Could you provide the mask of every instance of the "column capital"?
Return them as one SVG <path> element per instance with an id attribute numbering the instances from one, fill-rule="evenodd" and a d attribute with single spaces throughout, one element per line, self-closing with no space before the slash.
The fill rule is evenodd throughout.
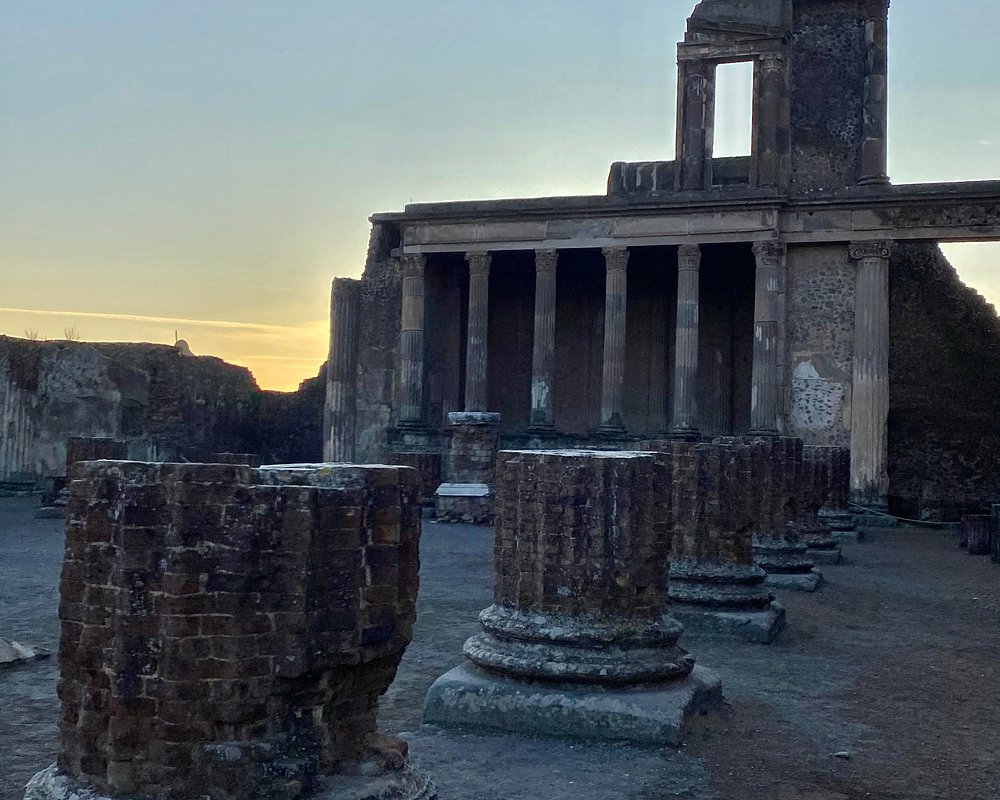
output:
<path id="1" fill-rule="evenodd" d="M 629 251 L 627 247 L 617 248 L 613 248 L 609 247 L 602 250 L 607 271 L 623 271 L 627 269 L 629 261 Z"/>
<path id="2" fill-rule="evenodd" d="M 485 251 L 467 252 L 465 258 L 470 270 L 470 274 L 488 275 L 492 261 L 492 253 Z"/>
<path id="3" fill-rule="evenodd" d="M 401 258 L 404 277 L 422 277 L 426 264 L 426 256 L 418 253 L 416 254 L 404 254 Z"/>
<path id="4" fill-rule="evenodd" d="M 881 259 L 890 259 L 896 243 L 892 240 L 872 240 L 874 241 L 851 242 L 849 246 L 849 257 L 853 260 L 861 260 L 874 258 Z"/>
<path id="5" fill-rule="evenodd" d="M 535 250 L 535 265 L 536 271 L 555 271 L 557 266 L 558 258 L 558 251 L 553 249 Z"/>
<path id="6" fill-rule="evenodd" d="M 699 270 L 701 263 L 701 249 L 700 245 L 680 245 L 678 253 L 678 267 L 682 270 Z"/>
<path id="7" fill-rule="evenodd" d="M 787 254 L 787 246 L 783 241 L 777 240 L 765 240 L 753 242 L 753 251 L 758 265 L 777 266 L 782 258 Z"/>

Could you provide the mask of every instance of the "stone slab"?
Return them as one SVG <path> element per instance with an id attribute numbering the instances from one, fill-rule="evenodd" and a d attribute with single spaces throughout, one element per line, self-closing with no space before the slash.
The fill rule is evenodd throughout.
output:
<path id="1" fill-rule="evenodd" d="M 826 565 L 837 565 L 842 564 L 844 560 L 842 551 L 840 547 L 830 549 L 810 549 L 808 552 L 809 556 L 814 563 Z"/>
<path id="2" fill-rule="evenodd" d="M 41 506 L 36 512 L 35 517 L 41 519 L 61 519 L 66 517 L 66 511 L 64 507 L 54 506 Z"/>
<path id="3" fill-rule="evenodd" d="M 489 485 L 482 483 L 443 483 L 436 491 L 436 495 L 442 497 L 488 497 L 492 494 Z"/>
<path id="4" fill-rule="evenodd" d="M 21 643 L 0 638 L 0 666 L 47 657 L 51 655 L 49 651 L 27 645 Z"/>
<path id="5" fill-rule="evenodd" d="M 857 544 L 865 540 L 864 532 L 859 529 L 850 531 L 833 531 L 830 536 L 840 544 Z"/>
<path id="6" fill-rule="evenodd" d="M 776 588 L 796 591 L 813 592 L 817 591 L 823 582 L 823 574 L 814 569 L 809 573 L 784 574 L 780 573 L 769 573 L 765 581 L 765 585 Z"/>
<path id="7" fill-rule="evenodd" d="M 688 607 L 675 604 L 670 607 L 670 615 L 684 626 L 686 636 L 717 639 L 730 638 L 737 638 L 756 643 L 765 644 L 771 643 L 786 626 L 786 611 L 780 604 L 772 602 L 770 608 L 758 611 L 743 611 L 719 609 L 707 609 Z"/>
<path id="8" fill-rule="evenodd" d="M 311 797 L 315 800 L 435 800 L 437 793 L 435 783 L 411 766 L 406 766 L 402 770 L 375 777 L 336 776 L 323 780 L 320 790 Z M 58 771 L 55 764 L 34 776 L 26 786 L 23 800 L 112 800 L 106 795 Z M 114 800 L 129 800 L 117 796 Z"/>
<path id="9" fill-rule="evenodd" d="M 722 702 L 721 680 L 715 672 L 696 665 L 689 678 L 664 684 L 631 688 L 608 688 L 587 684 L 553 683 L 518 681 L 494 675 L 469 664 L 462 664 L 439 678 L 428 691 L 424 709 L 424 723 L 472 731 L 497 730 L 525 734 L 596 741 L 612 741 L 659 746 L 680 746 L 684 737 L 687 721 L 694 713 L 710 711 Z"/>

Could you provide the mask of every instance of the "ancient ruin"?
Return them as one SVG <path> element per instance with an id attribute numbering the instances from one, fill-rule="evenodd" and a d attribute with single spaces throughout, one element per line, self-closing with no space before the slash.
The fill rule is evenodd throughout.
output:
<path id="1" fill-rule="evenodd" d="M 606 196 L 411 204 L 403 212 L 375 214 L 367 265 L 361 281 L 336 281 L 330 360 L 340 366 L 327 397 L 327 460 L 384 461 L 406 453 L 441 454 L 444 485 L 480 483 L 448 472 L 452 413 L 498 413 L 500 448 L 603 447 L 634 448 L 636 441 L 669 431 L 682 436 L 784 433 L 812 445 L 851 448 L 851 500 L 880 511 L 891 499 L 905 514 L 953 515 L 952 505 L 979 507 L 1000 493 L 997 439 L 985 420 L 998 411 L 996 391 L 972 385 L 973 369 L 947 355 L 943 337 L 966 341 L 973 350 L 1000 339 L 1000 327 L 984 302 L 962 286 L 933 243 L 997 239 L 1000 182 L 891 186 L 886 168 L 888 0 L 706 0 L 696 6 L 679 49 L 676 159 L 612 165 Z M 748 157 L 719 159 L 712 154 L 716 68 L 738 61 L 754 64 L 753 145 Z M 941 360 L 977 397 L 947 409 L 928 366 Z M 953 310 L 950 316 L 929 307 L 929 288 Z M 964 332 L 958 318 L 971 319 L 976 335 Z M 939 461 L 957 466 L 941 471 L 924 466 Z M 980 468 L 961 471 L 971 458 Z"/>
<path id="2" fill-rule="evenodd" d="M 661 493 L 670 483 L 670 460 L 657 454 L 578 451 L 504 451 L 497 461 L 494 604 L 479 615 L 483 632 L 467 640 L 464 651 L 471 664 L 460 666 L 440 678 L 430 689 L 425 706 L 424 721 L 438 725 L 656 744 L 680 744 L 688 716 L 720 701 L 719 677 L 695 664 L 695 659 L 676 645 L 683 629 L 668 613 L 667 577 L 671 542 L 668 505 Z"/>
<path id="3" fill-rule="evenodd" d="M 26 800 L 69 800 L 74 797 L 213 798 L 433 798 L 433 785 L 406 763 L 406 744 L 377 730 L 377 699 L 390 684 L 412 634 L 418 578 L 419 511 L 413 470 L 394 467 L 285 467 L 256 469 L 237 465 L 192 465 L 99 461 L 73 465 L 61 586 L 60 698 L 62 702 L 59 763 L 37 775 L 27 788 Z"/>

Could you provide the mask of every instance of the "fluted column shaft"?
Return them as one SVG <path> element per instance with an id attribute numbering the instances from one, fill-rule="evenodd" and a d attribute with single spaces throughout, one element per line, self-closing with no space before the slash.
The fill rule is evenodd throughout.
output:
<path id="1" fill-rule="evenodd" d="M 401 397 L 399 422 L 405 426 L 420 426 L 423 422 L 424 327 L 425 287 L 424 275 L 426 260 L 423 255 L 403 255 L 402 315 L 401 320 Z"/>
<path id="2" fill-rule="evenodd" d="M 360 281 L 338 278 L 333 281 L 331 292 L 330 342 L 327 367 L 327 376 L 324 421 L 324 444 L 323 457 L 325 462 L 349 462 L 355 459 L 355 413 L 356 391 L 358 308 Z"/>
<path id="3" fill-rule="evenodd" d="M 627 313 L 627 271 L 630 252 L 625 248 L 607 248 L 603 251 L 606 265 L 606 286 L 604 332 L 602 399 L 601 416 L 601 430 L 607 433 L 619 433 L 625 430 L 623 415 L 624 367 Z"/>
<path id="4" fill-rule="evenodd" d="M 755 311 L 752 365 L 751 432 L 760 435 L 777 435 L 780 412 L 780 366 L 778 357 L 781 332 L 780 309 L 781 275 L 785 247 L 782 243 L 771 241 L 754 243 L 754 252 L 756 260 Z"/>
<path id="5" fill-rule="evenodd" d="M 488 396 L 488 334 L 489 312 L 489 277 L 492 258 L 488 252 L 473 252 L 466 255 L 470 275 L 469 290 L 468 323 L 466 366 L 465 411 L 482 412 L 487 410 Z"/>
<path id="6" fill-rule="evenodd" d="M 892 242 L 878 241 L 850 245 L 850 257 L 858 263 L 856 289 L 851 438 L 851 485 L 853 497 L 857 502 L 882 505 L 888 496 L 887 444 L 889 400 L 889 264 Z"/>
<path id="7" fill-rule="evenodd" d="M 678 279 L 674 384 L 674 407 L 672 433 L 689 437 L 698 435 L 697 410 L 697 401 L 696 397 L 698 370 L 699 328 L 699 296 L 701 253 L 699 245 L 685 245 L 680 247 L 678 259 Z"/>
<path id="8" fill-rule="evenodd" d="M 650 344 L 649 411 L 649 426 L 651 431 L 658 433 L 664 432 L 668 429 L 667 405 L 668 326 L 666 308 L 666 299 L 662 298 L 662 302 L 658 302 L 654 313 Z"/>
<path id="9" fill-rule="evenodd" d="M 531 413 L 530 424 L 533 429 L 550 430 L 554 427 L 553 392 L 555 354 L 556 275 L 558 255 L 553 249 L 535 252 L 536 283 L 531 395 Z"/>

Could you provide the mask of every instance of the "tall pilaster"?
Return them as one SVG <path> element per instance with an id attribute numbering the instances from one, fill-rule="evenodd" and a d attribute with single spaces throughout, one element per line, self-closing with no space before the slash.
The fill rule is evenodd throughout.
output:
<path id="1" fill-rule="evenodd" d="M 782 331 L 780 312 L 781 275 L 786 249 L 784 244 L 776 241 L 756 242 L 753 247 L 756 261 L 754 335 L 753 345 L 751 410 L 751 433 L 758 435 L 777 435 L 780 412 L 780 379 L 779 342 Z"/>
<path id="2" fill-rule="evenodd" d="M 788 81 L 788 63 L 786 58 L 775 55 L 768 55 L 756 61 L 754 79 L 754 107 L 755 125 L 753 149 L 754 184 L 760 187 L 775 188 L 787 188 L 790 177 L 790 93 Z"/>
<path id="3" fill-rule="evenodd" d="M 861 176 L 859 184 L 888 184 L 887 163 L 888 101 L 887 73 L 888 69 L 888 0 L 873 3 L 878 9 L 875 16 L 866 23 L 866 37 L 867 59 L 864 87 L 864 123 L 862 153 Z"/>
<path id="4" fill-rule="evenodd" d="M 488 394 L 488 333 L 489 311 L 489 278 L 492 256 L 487 252 L 471 252 L 466 255 L 466 260 L 469 266 L 469 293 L 465 401 L 465 412 L 482 412 L 487 410 Z"/>
<path id="5" fill-rule="evenodd" d="M 851 439 L 851 487 L 853 500 L 863 504 L 885 505 L 888 495 L 887 444 L 887 426 L 889 406 L 889 264 L 893 243 L 887 240 L 850 244 L 850 258 L 858 262 L 856 288 Z"/>
<path id="6" fill-rule="evenodd" d="M 625 429 L 622 413 L 623 407 L 624 372 L 627 308 L 627 273 L 629 254 L 628 248 L 607 248 L 603 250 L 606 267 L 606 288 L 604 330 L 603 371 L 601 421 L 600 431 L 611 435 L 624 433 Z"/>
<path id="7" fill-rule="evenodd" d="M 555 352 L 556 275 L 558 256 L 555 250 L 543 250 L 535 252 L 536 283 L 531 395 L 531 412 L 530 425 L 532 429 L 542 431 L 552 430 L 554 426 L 553 392 Z"/>
<path id="8" fill-rule="evenodd" d="M 355 423 L 357 367 L 359 280 L 336 278 L 332 284 L 331 293 L 330 342 L 327 366 L 323 457 L 325 462 L 352 462 L 355 456 Z"/>
<path id="9" fill-rule="evenodd" d="M 678 105 L 676 143 L 676 167 L 675 188 L 679 190 L 699 190 L 712 188 L 712 163 L 716 68 L 713 63 L 701 61 L 685 61 L 678 64 Z"/>
<path id="10" fill-rule="evenodd" d="M 424 274 L 426 259 L 422 254 L 402 256 L 403 274 L 400 360 L 401 358 L 401 396 L 399 422 L 403 427 L 418 427 L 423 424 L 424 321 L 425 285 Z"/>
<path id="11" fill-rule="evenodd" d="M 698 370 L 699 328 L 699 298 L 701 251 L 699 245 L 684 245 L 679 248 L 678 261 L 678 279 L 674 384 L 674 406 L 672 434 L 693 437 L 699 435 L 697 419 L 697 400 L 696 395 Z"/>

